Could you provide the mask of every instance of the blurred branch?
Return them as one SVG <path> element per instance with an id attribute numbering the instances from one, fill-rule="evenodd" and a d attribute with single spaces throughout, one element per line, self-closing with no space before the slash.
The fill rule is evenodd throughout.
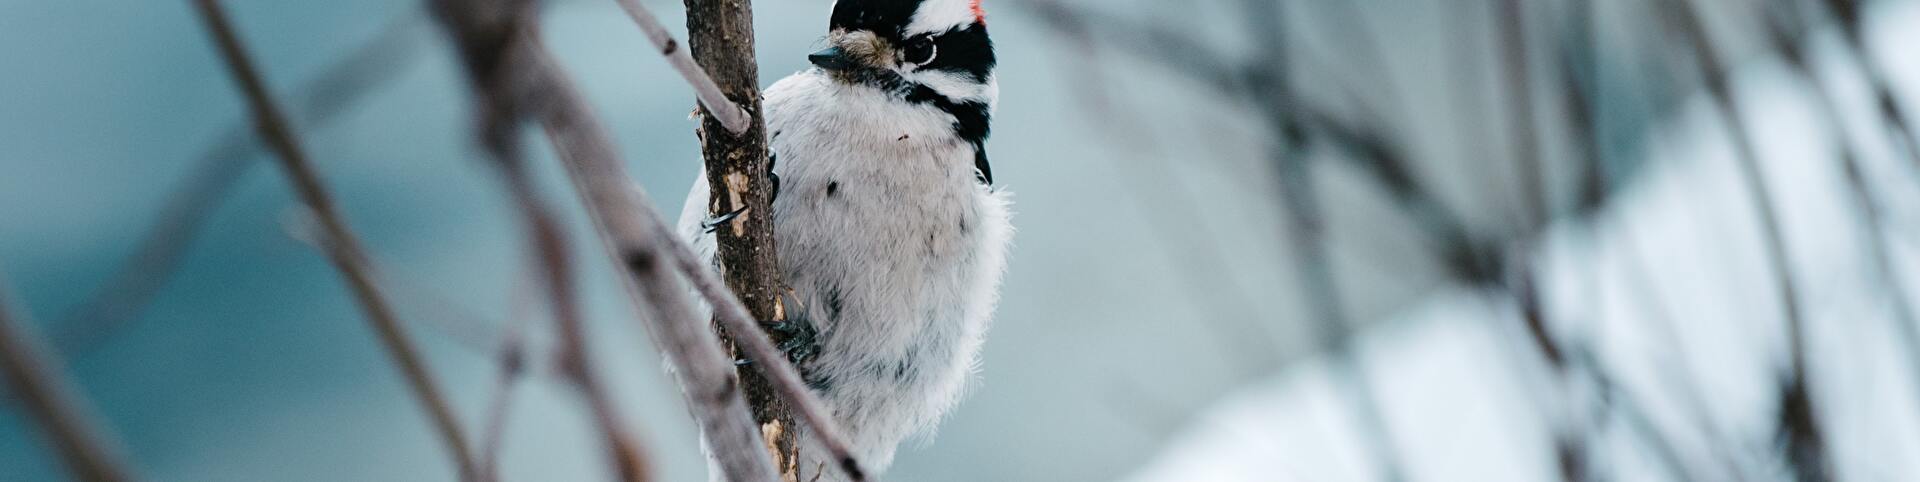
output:
<path id="1" fill-rule="evenodd" d="M 1117 160 L 1110 162 L 1133 195 L 1119 196 L 1137 205 L 1133 211 L 1152 226 L 1148 231 L 1157 237 L 1169 264 L 1184 280 L 1178 284 L 1201 309 L 1213 312 L 1206 320 L 1220 347 L 1234 354 L 1226 357 L 1245 377 L 1259 374 L 1255 371 L 1278 364 L 1271 335 L 1260 328 L 1260 304 L 1232 274 L 1231 262 L 1223 256 L 1229 252 L 1216 242 L 1220 238 L 1208 229 L 1203 210 L 1196 203 L 1177 172 L 1169 169 L 1155 144 L 1153 130 L 1130 120 L 1137 119 L 1128 105 L 1107 94 L 1105 82 L 1098 81 L 1100 58 L 1092 39 L 1069 32 L 1076 39 L 1074 65 L 1059 61 L 1071 92 L 1089 107 L 1083 120 L 1110 131 L 1110 150 Z M 1157 189 L 1171 191 L 1158 197 L 1147 195 Z M 1170 213 L 1154 214 L 1163 209 Z"/>
<path id="2" fill-rule="evenodd" d="M 1804 48 L 1793 39 L 1809 28 L 1803 18 L 1786 5 L 1776 3 L 1770 11 L 1774 13 L 1767 24 L 1767 38 L 1774 48 L 1814 92 L 1817 105 L 1825 121 L 1830 127 L 1847 185 L 1852 195 L 1849 199 L 1860 216 L 1861 235 L 1871 266 L 1870 271 L 1878 278 L 1891 305 L 1893 317 L 1892 323 L 1904 344 L 1912 366 L 1920 368 L 1920 316 L 1906 294 L 1905 284 L 1894 264 L 1880 224 L 1881 214 L 1873 192 L 1864 179 L 1859 153 L 1852 143 L 1834 90 L 1813 70 Z M 1888 128 L 1898 128 L 1898 124 L 1890 124 Z M 1895 119 L 1882 117 L 1890 123 Z M 1920 383 L 1913 387 L 1920 391 Z M 1893 143 L 1902 143 L 1896 138 Z"/>
<path id="3" fill-rule="evenodd" d="M 1400 210 L 1432 239 L 1449 272 L 1470 283 L 1489 283 L 1498 280 L 1496 251 L 1470 234 L 1465 223 L 1431 190 L 1419 182 L 1403 148 L 1375 127 L 1352 124 L 1310 104 L 1278 79 L 1270 63 L 1257 60 L 1246 62 L 1233 60 L 1181 32 L 1150 24 L 1132 22 L 1091 10 L 1071 6 L 1059 0 L 1022 0 L 1013 4 L 1031 10 L 1039 20 L 1068 35 L 1093 39 L 1095 44 L 1112 46 L 1221 94 L 1262 110 L 1277 103 L 1287 107 L 1275 113 L 1285 123 L 1281 134 L 1291 142 L 1309 144 L 1324 142 L 1347 155 L 1338 157 L 1351 163 L 1385 191 Z"/>
<path id="4" fill-rule="evenodd" d="M 773 199 L 778 189 L 761 100 L 751 0 L 684 0 L 691 55 L 710 74 L 727 97 L 737 100 L 750 118 L 745 129 L 723 130 L 722 119 L 706 108 L 696 132 L 701 145 L 708 190 L 707 216 L 717 218 L 732 214 L 732 219 L 712 231 L 716 248 L 712 261 L 732 292 L 756 320 L 771 323 L 788 322 L 787 309 L 782 298 L 788 291 L 779 259 L 773 220 Z M 769 379 L 744 366 L 739 370 L 747 400 L 768 439 L 768 448 L 784 480 L 800 478 L 801 450 L 796 414 Z M 742 329 L 764 332 L 776 344 L 785 344 L 787 336 L 776 330 L 764 330 L 756 325 L 742 326 L 723 324 L 720 331 L 729 338 L 741 337 L 731 331 Z M 742 354 L 740 347 L 732 347 L 736 358 Z"/>
<path id="5" fill-rule="evenodd" d="M 1333 271 L 1324 236 L 1324 212 L 1320 207 L 1311 169 L 1294 126 L 1293 108 L 1285 10 L 1279 1 L 1244 0 L 1244 14 L 1259 46 L 1266 54 L 1270 85 L 1254 88 L 1267 94 L 1259 106 L 1264 111 L 1275 136 L 1271 147 L 1289 249 L 1301 265 L 1294 271 L 1309 303 L 1320 344 L 1331 352 L 1336 376 L 1355 412 L 1354 418 L 1373 465 L 1381 471 L 1381 479 L 1391 482 L 1407 480 L 1394 437 L 1354 342 L 1351 322 L 1344 310 L 1345 300 Z"/>
<path id="6" fill-rule="evenodd" d="M 474 480 L 477 475 L 467 441 L 451 409 L 383 294 L 378 290 L 370 263 L 357 237 L 351 232 L 311 165 L 299 140 L 274 102 L 217 0 L 195 0 L 194 3 L 252 110 L 260 136 L 275 153 L 302 200 L 313 212 L 322 228 L 329 257 L 342 274 L 389 354 L 399 366 L 415 396 L 429 413 L 463 480 Z"/>
<path id="7" fill-rule="evenodd" d="M 1843 32 L 1843 36 L 1869 83 L 1877 106 L 1876 112 L 1888 128 L 1893 142 L 1916 169 L 1920 169 L 1920 130 L 1916 130 L 1910 120 L 1913 116 L 1895 97 L 1885 67 L 1874 57 L 1867 45 L 1860 0 L 1822 0 L 1830 12 L 1837 20 Z"/>
<path id="8" fill-rule="evenodd" d="M 38 337 L 28 331 L 29 323 L 24 310 L 13 307 L 7 283 L 0 279 L 0 372 L 23 401 L 29 415 L 45 431 L 75 479 L 92 482 L 134 480 L 111 435 L 97 428 L 99 424 L 90 413 L 89 405 Z"/>
<path id="9" fill-rule="evenodd" d="M 631 182 L 604 126 L 595 118 L 574 85 L 558 69 L 550 55 L 532 39 L 506 46 L 515 49 L 503 56 L 502 75 L 513 81 L 515 94 L 531 96 L 525 104 L 541 122 L 598 230 L 608 254 L 618 261 L 627 273 L 623 283 L 642 319 L 651 320 L 661 349 L 668 356 L 722 473 L 733 482 L 771 481 L 777 478 L 738 386 L 733 366 L 713 332 L 696 319 L 694 308 L 676 282 L 675 267 L 688 268 L 697 288 L 712 276 L 673 235 L 650 202 Z M 773 373 L 779 387 L 799 390 L 799 396 L 787 400 L 820 417 L 817 423 L 811 415 L 808 420 L 822 436 L 838 432 L 818 408 L 818 400 L 799 383 L 797 372 L 752 320 L 726 316 L 730 312 L 746 310 L 729 294 L 723 294 L 714 306 L 723 323 L 754 329 L 729 330 L 763 373 Z M 441 20 L 469 58 L 495 40 L 487 34 L 484 14 L 499 6 L 470 1 L 440 0 Z M 852 458 L 844 457 L 842 466 L 857 474 Z"/>
<path id="10" fill-rule="evenodd" d="M 1779 433 L 1786 445 L 1787 455 L 1801 480 L 1826 480 L 1831 478 L 1831 468 L 1822 430 L 1809 389 L 1806 348 L 1807 333 L 1798 290 L 1773 196 L 1766 182 L 1753 139 L 1743 123 L 1747 117 L 1733 96 L 1729 75 L 1690 0 L 1663 0 L 1660 19 L 1667 28 L 1677 33 L 1691 50 L 1694 58 L 1705 72 L 1705 83 L 1716 113 L 1732 137 L 1738 166 L 1752 205 L 1758 211 L 1764 251 L 1774 269 L 1774 287 L 1788 325 L 1790 368 L 1782 384 Z"/>
<path id="11" fill-rule="evenodd" d="M 522 326 L 523 310 L 519 309 L 524 299 L 523 290 L 517 288 L 514 292 L 514 309 L 509 311 L 515 316 L 509 320 L 498 348 L 496 358 L 499 370 L 485 413 L 479 441 L 478 467 L 481 482 L 496 482 L 500 480 L 498 470 L 507 419 L 511 411 L 514 389 L 526 372 L 527 357 Z"/>
<path id="12" fill-rule="evenodd" d="M 709 113 L 730 133 L 743 136 L 752 124 L 753 119 L 751 115 L 728 98 L 715 81 L 680 45 L 654 15 L 638 0 L 617 0 L 617 2 L 666 59 L 692 88 L 703 107 L 710 106 L 703 110 Z M 690 11 L 688 17 L 691 21 L 694 17 Z"/>
<path id="13" fill-rule="evenodd" d="M 1503 73 L 1508 97 L 1506 104 L 1511 136 L 1513 162 L 1519 175 L 1526 206 L 1522 210 L 1531 218 L 1527 230 L 1543 228 L 1552 217 L 1554 210 L 1550 202 L 1548 180 L 1543 169 L 1544 160 L 1539 146 L 1532 99 L 1533 85 L 1529 61 L 1527 18 L 1524 2 L 1520 0 L 1498 0 L 1495 14 L 1498 18 L 1493 22 L 1499 31 Z"/>
<path id="14" fill-rule="evenodd" d="M 1548 179 L 1544 172 L 1545 161 L 1539 143 L 1532 96 L 1534 86 L 1529 59 L 1528 16 L 1522 0 L 1499 0 L 1494 6 L 1492 25 L 1496 26 L 1500 39 L 1502 69 L 1508 94 L 1506 104 L 1511 137 L 1511 159 L 1519 176 L 1527 225 L 1522 231 L 1543 230 L 1556 213 L 1550 200 Z M 1549 325 L 1544 299 L 1538 291 L 1535 271 L 1548 271 L 1548 257 L 1535 254 L 1532 236 L 1523 236 L 1514 250 L 1521 257 L 1532 257 L 1534 261 L 1518 263 L 1518 277 L 1509 288 L 1517 299 L 1523 328 L 1547 362 L 1563 398 L 1562 406 L 1571 407 L 1575 379 L 1566 352 Z M 1561 479 L 1570 482 L 1589 480 L 1592 468 L 1587 445 L 1589 437 L 1576 421 L 1571 409 L 1564 409 L 1549 418 Z"/>
<path id="15" fill-rule="evenodd" d="M 561 346 L 559 358 L 561 375 L 586 402 L 601 436 L 603 447 L 621 481 L 636 482 L 650 480 L 650 463 L 635 438 L 627 432 L 626 422 L 593 368 L 575 287 L 575 275 L 566 236 L 547 204 L 539 197 L 520 145 L 520 129 L 535 111 L 530 103 L 537 101 L 513 67 L 528 61 L 527 56 L 539 53 L 536 2 L 507 0 L 498 2 L 456 4 L 452 1 L 435 2 L 436 12 L 458 42 L 479 115 L 480 144 L 502 176 L 504 186 L 522 216 L 527 244 L 538 261 L 535 265 Z"/>
<path id="16" fill-rule="evenodd" d="M 137 249 L 97 290 L 56 320 L 52 339 L 61 351 L 83 357 L 142 315 L 162 288 L 176 275 L 188 250 L 216 209 L 254 164 L 260 146 L 250 123 L 231 126 L 221 139 L 201 152 L 183 186 L 171 193 Z M 318 129 L 339 118 L 342 113 L 403 72 L 419 54 L 419 15 L 413 10 L 407 15 L 389 21 L 378 35 L 353 49 L 352 53 L 324 67 L 321 74 L 295 89 L 293 114 L 298 124 Z"/>

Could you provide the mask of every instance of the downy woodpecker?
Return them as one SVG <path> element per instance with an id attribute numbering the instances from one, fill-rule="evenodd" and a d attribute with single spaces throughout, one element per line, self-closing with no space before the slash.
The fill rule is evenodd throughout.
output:
<path id="1" fill-rule="evenodd" d="M 930 431 L 957 402 L 972 373 L 995 304 L 1011 236 L 1008 194 L 996 188 L 984 147 L 997 94 L 994 51 L 978 0 L 838 0 L 833 6 L 826 48 L 808 56 L 813 67 L 782 79 L 764 92 L 775 188 L 772 213 L 781 269 L 793 294 L 786 327 L 801 335 L 788 348 L 806 381 L 821 396 L 850 440 L 855 456 L 869 473 L 879 473 L 891 464 L 898 444 L 910 436 Z M 715 248 L 709 186 L 704 172 L 694 181 L 679 227 L 701 254 L 711 259 Z M 801 480 L 837 478 L 836 464 L 811 442 L 802 442 Z M 812 440 L 803 427 L 800 440 Z"/>

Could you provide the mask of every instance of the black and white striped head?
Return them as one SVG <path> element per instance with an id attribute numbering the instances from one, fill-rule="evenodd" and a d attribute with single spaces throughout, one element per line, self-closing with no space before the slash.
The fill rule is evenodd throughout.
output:
<path id="1" fill-rule="evenodd" d="M 952 101 L 976 101 L 990 104 L 997 93 L 992 72 L 996 64 L 993 46 L 989 38 L 979 0 L 838 0 L 834 3 L 827 48 L 808 57 L 814 65 L 833 74 L 842 81 L 868 84 L 894 91 L 928 89 Z"/>

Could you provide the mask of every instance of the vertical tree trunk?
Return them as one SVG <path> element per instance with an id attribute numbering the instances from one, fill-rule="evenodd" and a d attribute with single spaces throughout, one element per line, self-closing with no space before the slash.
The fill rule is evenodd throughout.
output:
<path id="1" fill-rule="evenodd" d="M 699 131 L 710 191 L 709 216 L 740 212 L 731 221 L 716 228 L 717 258 L 724 280 L 757 319 L 782 322 L 786 317 L 779 295 L 786 289 L 780 272 L 771 216 L 772 180 L 754 44 L 751 0 L 685 0 L 691 55 L 711 76 L 723 92 L 752 118 L 745 132 L 731 132 L 702 105 Z M 793 426 L 793 414 L 768 380 L 752 369 L 742 369 L 740 374 L 745 392 L 784 481 L 797 480 L 797 438 Z M 783 341 L 778 333 L 769 333 L 777 343 Z"/>

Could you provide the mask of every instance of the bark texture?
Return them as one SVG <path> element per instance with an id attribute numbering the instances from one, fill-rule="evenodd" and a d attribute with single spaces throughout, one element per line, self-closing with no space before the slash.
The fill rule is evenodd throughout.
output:
<path id="1" fill-rule="evenodd" d="M 774 188 L 755 56 L 752 9 L 750 0 L 686 0 L 689 41 L 693 58 L 718 85 L 721 91 L 751 117 L 746 132 L 735 134 L 703 105 L 699 133 L 710 191 L 709 216 L 739 213 L 715 230 L 717 246 L 716 258 L 722 277 L 755 318 L 765 321 L 785 321 L 781 295 L 785 289 L 774 238 L 771 205 Z M 797 478 L 797 433 L 793 428 L 794 414 L 772 383 L 755 370 L 744 366 L 740 371 L 743 388 L 784 480 Z M 777 344 L 783 341 L 778 333 L 769 331 Z M 731 347 L 737 357 L 742 356 L 738 347 Z"/>

